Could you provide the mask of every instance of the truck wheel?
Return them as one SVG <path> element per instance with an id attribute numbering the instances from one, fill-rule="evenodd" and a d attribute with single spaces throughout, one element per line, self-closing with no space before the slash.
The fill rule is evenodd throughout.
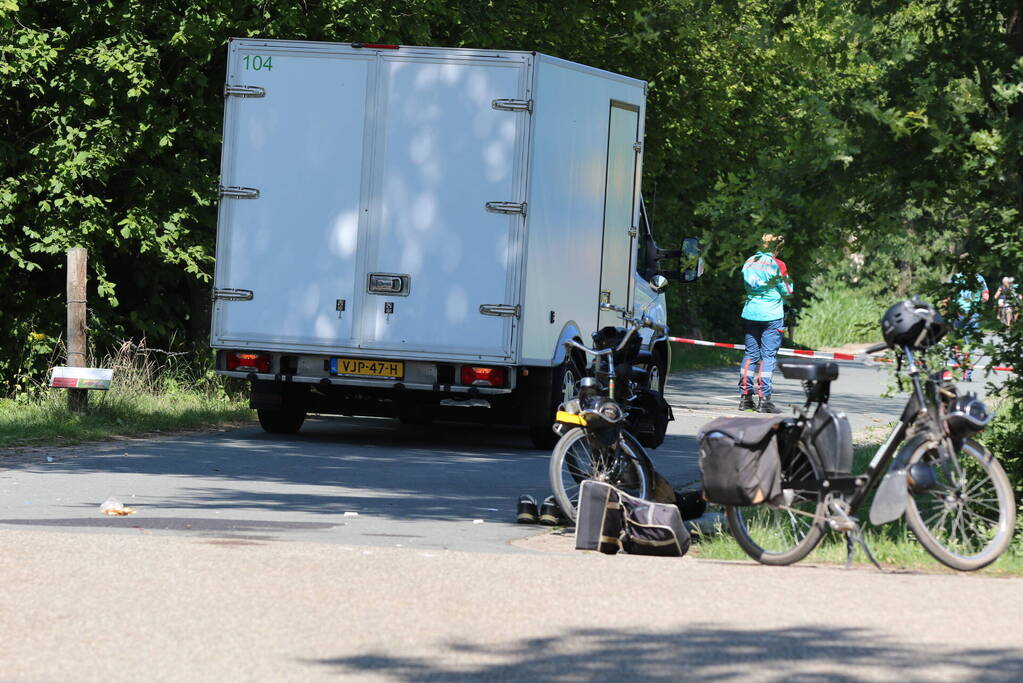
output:
<path id="1" fill-rule="evenodd" d="M 306 415 L 306 411 L 258 409 L 257 412 L 259 421 L 261 426 L 266 432 L 278 434 L 293 434 L 299 431 L 305 419 Z"/>
<path id="2" fill-rule="evenodd" d="M 556 411 L 561 404 L 575 396 L 575 384 L 582 377 L 582 373 L 573 356 L 568 356 L 563 364 L 554 369 L 551 375 L 551 383 L 549 387 L 545 387 L 546 400 L 548 401 L 548 409 L 545 415 L 537 422 L 530 425 L 530 436 L 535 447 L 544 450 L 551 450 L 560 438 L 552 429 Z M 543 402 L 543 396 L 536 399 Z"/>
<path id="3" fill-rule="evenodd" d="M 652 350 L 651 359 L 648 365 L 649 378 L 648 387 L 649 388 L 663 395 L 665 383 L 667 378 L 667 358 L 662 348 Z"/>

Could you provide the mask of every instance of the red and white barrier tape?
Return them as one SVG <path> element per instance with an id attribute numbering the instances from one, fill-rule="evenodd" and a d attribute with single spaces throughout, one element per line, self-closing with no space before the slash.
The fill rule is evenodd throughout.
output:
<path id="1" fill-rule="evenodd" d="M 780 348 L 777 353 L 780 355 L 824 358 L 838 360 L 855 360 L 865 358 L 875 358 L 866 354 L 852 354 L 836 352 L 830 352 L 795 349 Z M 741 344 L 737 344 L 714 342 L 676 337 L 669 337 L 669 341 L 679 343 L 707 346 L 740 350 L 745 350 L 745 345 Z"/>
<path id="2" fill-rule="evenodd" d="M 891 358 L 863 353 L 857 354 L 797 349 L 780 348 L 777 353 L 784 356 L 794 356 L 820 358 L 836 360 L 873 360 L 877 362 L 892 362 Z M 741 350 L 745 350 L 745 345 L 719 342 L 713 342 L 677 337 L 668 337 L 669 341 L 677 343 Z M 996 366 L 989 368 L 996 371 L 1014 372 L 1012 366 Z M 951 367 L 959 367 L 955 365 Z"/>

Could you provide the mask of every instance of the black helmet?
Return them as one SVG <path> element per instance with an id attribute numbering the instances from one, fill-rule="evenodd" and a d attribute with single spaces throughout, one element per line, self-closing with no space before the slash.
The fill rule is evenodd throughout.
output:
<path id="1" fill-rule="evenodd" d="M 910 300 L 905 300 L 890 307 L 882 317 L 881 324 L 884 341 L 892 348 L 907 346 L 914 349 L 924 349 L 938 342 L 949 331 L 946 322 L 934 307 L 917 296 Z"/>

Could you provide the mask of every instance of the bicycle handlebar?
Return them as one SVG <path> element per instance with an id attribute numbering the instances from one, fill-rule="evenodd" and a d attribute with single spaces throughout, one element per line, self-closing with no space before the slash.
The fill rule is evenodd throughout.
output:
<path id="1" fill-rule="evenodd" d="M 880 343 L 871 346 L 865 349 L 865 353 L 874 353 L 885 350 L 885 349 L 889 348 L 887 343 Z"/>

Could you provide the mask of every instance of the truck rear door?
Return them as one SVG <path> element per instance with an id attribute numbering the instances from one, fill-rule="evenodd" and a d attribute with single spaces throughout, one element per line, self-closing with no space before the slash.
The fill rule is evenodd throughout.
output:
<path id="1" fill-rule="evenodd" d="M 373 54 L 319 53 L 245 42 L 232 44 L 229 57 L 216 270 L 213 345 L 246 342 L 313 347 L 353 344 L 352 306 L 357 294 L 356 279 L 367 90 L 375 58 Z"/>
<path id="2" fill-rule="evenodd" d="M 639 106 L 613 101 L 610 106 L 602 254 L 600 288 L 600 302 L 629 308 L 632 285 L 634 224 L 637 202 L 637 173 L 639 122 Z M 621 324 L 621 318 L 616 312 L 600 311 L 598 317 L 598 327 Z"/>
<path id="3" fill-rule="evenodd" d="M 368 204 L 364 278 L 360 283 L 359 343 L 362 348 L 390 352 L 411 352 L 507 359 L 513 355 L 514 328 L 517 323 L 519 276 L 525 217 L 525 141 L 528 134 L 528 55 L 514 55 L 501 59 L 441 54 L 428 57 L 398 53 L 381 57 L 376 96 L 372 200 Z"/>

